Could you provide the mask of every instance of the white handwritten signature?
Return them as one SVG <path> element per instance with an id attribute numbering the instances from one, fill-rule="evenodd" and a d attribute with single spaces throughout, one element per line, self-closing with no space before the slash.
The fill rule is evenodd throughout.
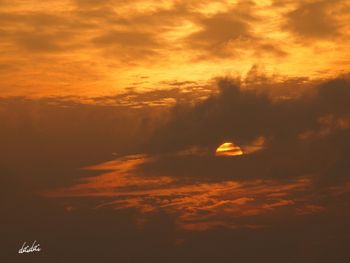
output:
<path id="1" fill-rule="evenodd" d="M 19 250 L 18 253 L 20 254 L 24 253 L 39 252 L 41 251 L 40 244 L 36 244 L 36 239 L 31 246 L 25 244 L 27 243 L 25 241 L 22 246 Z"/>

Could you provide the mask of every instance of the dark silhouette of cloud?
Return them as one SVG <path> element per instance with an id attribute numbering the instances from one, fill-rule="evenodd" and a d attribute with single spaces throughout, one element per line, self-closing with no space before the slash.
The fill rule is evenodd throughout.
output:
<path id="1" fill-rule="evenodd" d="M 240 143 L 244 143 L 261 135 L 266 136 L 274 136 L 281 139 L 297 134 L 306 128 L 313 127 L 317 122 L 318 111 L 310 105 L 315 102 L 313 98 L 301 98 L 294 100 L 289 100 L 273 102 L 265 93 L 257 93 L 256 90 L 240 89 L 234 81 L 229 79 L 222 79 L 219 84 L 220 93 L 210 97 L 201 103 L 193 107 L 179 106 L 174 109 L 172 118 L 167 127 L 160 128 L 158 132 L 150 143 L 152 146 L 171 150 L 184 148 L 197 144 L 207 146 L 217 145 L 224 140 L 234 140 Z"/>
<path id="2" fill-rule="evenodd" d="M 145 176 L 159 175 L 167 176 L 200 178 L 204 180 L 221 180 L 226 179 L 247 180 L 259 178 L 264 179 L 287 180 L 301 176 L 312 175 L 316 181 L 329 187 L 344 183 L 349 179 L 345 172 L 349 168 L 346 161 L 350 147 L 349 141 L 350 115 L 350 108 L 345 98 L 349 97 L 350 83 L 347 79 L 334 79 L 314 88 L 313 95 L 307 94 L 303 96 L 291 99 L 274 101 L 264 93 L 260 93 L 255 90 L 239 88 L 235 82 L 229 79 L 223 79 L 218 84 L 220 92 L 193 106 L 179 105 L 175 107 L 168 121 L 156 131 L 145 147 L 145 151 L 159 156 L 153 160 L 140 165 L 138 172 Z M 267 139 L 262 151 L 232 158 L 219 158 L 215 156 L 215 150 L 222 142 L 233 142 L 240 146 L 247 145 L 261 135 Z M 178 153 L 194 147 L 201 149 L 205 153 L 200 155 L 194 154 L 183 155 Z"/>

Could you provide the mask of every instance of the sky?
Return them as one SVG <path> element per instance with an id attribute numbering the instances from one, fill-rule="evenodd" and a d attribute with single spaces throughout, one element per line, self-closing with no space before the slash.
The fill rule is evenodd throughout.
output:
<path id="1" fill-rule="evenodd" d="M 310 263 L 349 262 L 348 245 L 350 241 L 350 52 L 350 0 L 175 1 L 73 0 L 36 1 L 32 0 L 0 0 L 0 197 L 2 262 L 174 262 Z M 41 245 L 42 251 L 25 255 L 17 253 L 24 241 L 31 244 L 34 240 Z"/>
<path id="2" fill-rule="evenodd" d="M 288 1 L 259 0 L 253 1 L 132 1 L 110 0 L 97 1 L 91 0 L 56 0 L 48 2 L 32 0 L 1 0 L 0 5 L 1 58 L 0 63 L 1 85 L 1 96 L 65 96 L 94 97 L 119 94 L 131 89 L 142 91 L 156 89 L 170 89 L 174 83 L 184 89 L 204 85 L 214 78 L 226 75 L 244 78 L 254 66 L 259 68 L 266 74 L 280 81 L 290 78 L 322 79 L 348 73 L 350 60 L 347 50 L 350 32 L 349 19 L 349 2 L 345 0 L 323 1 L 306 0 Z"/>

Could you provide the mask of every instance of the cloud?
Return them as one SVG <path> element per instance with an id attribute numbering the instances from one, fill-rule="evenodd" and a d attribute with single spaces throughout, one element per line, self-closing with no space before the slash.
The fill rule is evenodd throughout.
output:
<path id="1" fill-rule="evenodd" d="M 67 181 L 75 169 L 88 164 L 100 162 L 111 157 L 113 152 L 119 155 L 143 153 L 156 157 L 134 169 L 141 176 L 167 176 L 179 178 L 190 176 L 198 180 L 248 180 L 268 178 L 276 180 L 289 180 L 296 177 L 314 174 L 319 183 L 329 185 L 346 181 L 347 158 L 349 151 L 348 136 L 350 111 L 347 100 L 349 89 L 349 81 L 345 79 L 338 79 L 324 83 L 302 96 L 276 99 L 256 89 L 269 83 L 252 86 L 239 87 L 236 81 L 226 78 L 218 82 L 219 92 L 214 93 L 209 89 L 202 94 L 208 99 L 194 100 L 190 98 L 197 92 L 182 94 L 179 88 L 142 93 L 133 91 L 115 96 L 96 98 L 86 104 L 75 102 L 72 98 L 32 100 L 21 98 L 1 99 L 2 137 L 7 153 L 3 153 L 3 162 L 22 175 L 24 168 L 36 175 L 38 184 L 67 182 L 53 174 L 51 178 L 43 176 L 51 170 L 49 164 L 58 171 L 64 168 Z M 233 142 L 249 153 L 235 158 L 216 158 L 215 149 L 224 142 Z M 259 139 L 264 137 L 264 143 L 256 152 L 254 146 Z M 169 108 L 169 99 L 179 104 Z M 65 165 L 61 168 L 62 159 L 66 160 Z M 94 154 L 89 153 L 92 147 Z M 11 130 L 19 131 L 11 134 Z"/>
<path id="2" fill-rule="evenodd" d="M 239 88 L 233 80 L 224 79 L 219 82 L 220 92 L 193 106 L 178 105 L 174 109 L 169 118 L 162 126 L 158 128 L 144 147 L 144 151 L 157 156 L 152 160 L 142 164 L 134 171 L 143 176 L 169 176 L 177 178 L 192 178 L 211 181 L 269 179 L 285 181 L 304 176 L 310 175 L 316 183 L 326 188 L 344 183 L 348 180 L 346 173 L 348 169 L 347 158 L 350 147 L 348 133 L 349 129 L 350 109 L 345 100 L 350 89 L 349 81 L 344 79 L 332 80 L 315 87 L 313 93 L 291 99 L 274 101 L 264 93 L 260 93 L 255 90 Z M 216 148 L 224 142 L 232 142 L 243 148 L 253 144 L 260 137 L 264 137 L 264 146 L 257 151 L 253 151 L 233 158 L 218 158 L 215 154 Z M 201 149 L 193 152 L 189 149 Z M 186 152 L 191 154 L 177 154 Z"/>
<path id="3" fill-rule="evenodd" d="M 22 33 L 17 39 L 17 44 L 28 51 L 33 52 L 58 52 L 62 51 L 66 48 L 68 48 L 69 47 L 65 47 L 63 39 L 66 37 L 70 37 L 69 34 L 50 34 L 36 33 L 31 32 L 27 33 Z"/>
<path id="4" fill-rule="evenodd" d="M 220 55 L 220 51 L 225 50 L 226 46 L 232 42 L 241 38 L 250 37 L 248 31 L 248 24 L 243 21 L 238 20 L 233 18 L 230 14 L 220 14 L 207 19 L 204 19 L 201 23 L 203 27 L 201 31 L 194 33 L 190 36 L 188 40 L 190 46 L 191 44 L 194 48 L 198 47 L 206 50 L 210 50 L 214 54 Z"/>
<path id="5" fill-rule="evenodd" d="M 166 127 L 160 128 L 151 144 L 155 147 L 171 148 L 175 149 L 183 147 L 188 147 L 194 144 L 207 146 L 216 145 L 223 140 L 232 140 L 242 144 L 261 135 L 268 138 L 272 137 L 281 139 L 294 138 L 304 129 L 317 127 L 317 120 L 326 114 L 347 115 L 350 111 L 345 100 L 349 92 L 349 80 L 339 79 L 327 82 L 313 89 L 316 95 L 306 95 L 299 97 L 274 101 L 265 93 L 260 93 L 258 89 L 240 88 L 235 80 L 223 79 L 218 83 L 219 93 L 210 97 L 206 100 L 193 107 L 188 108 L 180 106 L 174 109 L 171 119 Z M 259 88 L 265 84 L 256 86 Z M 267 81 L 265 85 L 269 85 Z"/>
<path id="6" fill-rule="evenodd" d="M 50 191 L 43 193 L 46 197 L 56 198 L 69 197 L 92 197 L 109 198 L 113 200 L 97 205 L 97 209 L 108 207 L 120 210 L 133 208 L 145 214 L 161 210 L 176 214 L 176 220 L 181 228 L 192 230 L 204 230 L 214 227 L 221 226 L 229 228 L 245 227 L 249 228 L 260 227 L 266 227 L 259 225 L 242 225 L 237 222 L 237 218 L 256 216 L 272 212 L 284 207 L 293 206 L 294 213 L 300 214 L 300 210 L 306 210 L 308 200 L 302 200 L 300 193 L 309 190 L 311 181 L 307 178 L 301 178 L 294 181 L 282 183 L 270 180 L 263 181 L 255 180 L 247 180 L 240 182 L 231 180 L 215 182 L 182 180 L 178 178 L 163 176 L 141 177 L 134 173 L 133 168 L 141 163 L 148 162 L 150 157 L 139 155 L 135 156 L 128 156 L 93 167 L 85 168 L 94 170 L 109 171 L 101 175 L 80 180 L 78 184 L 71 187 Z M 287 198 L 294 198 L 297 192 L 299 200 L 298 204 Z M 310 214 L 321 212 L 320 210 L 309 210 Z"/>
<path id="7" fill-rule="evenodd" d="M 309 2 L 305 2 L 300 4 L 296 9 L 292 11 L 287 14 L 287 20 L 285 28 L 289 30 L 298 36 L 306 39 L 310 39 L 314 38 L 319 39 L 327 39 L 331 40 L 331 38 L 339 37 L 342 33 L 342 23 L 339 19 L 339 13 L 347 6 L 341 2 L 343 1 L 334 1 L 332 2 L 320 0 L 322 1 Z"/>
<path id="8" fill-rule="evenodd" d="M 78 7 L 83 8 L 87 8 L 98 7 L 103 6 L 109 4 L 114 1 L 108 0 L 78 0 L 74 0 L 75 3 Z"/>
<path id="9" fill-rule="evenodd" d="M 97 37 L 93 41 L 96 46 L 97 47 L 102 49 L 106 56 L 115 56 L 118 60 L 122 60 L 127 64 L 129 60 L 134 61 L 139 61 L 143 57 L 151 57 L 157 55 L 157 41 L 154 37 L 154 35 L 145 32 L 129 31 L 112 31 Z"/>
<path id="10" fill-rule="evenodd" d="M 122 31 L 113 31 L 101 36 L 94 39 L 95 44 L 106 45 L 119 45 L 140 46 L 147 46 L 151 45 L 151 46 L 155 44 L 155 40 L 153 40 L 151 36 L 147 34 L 142 32 Z"/>
<path id="11" fill-rule="evenodd" d="M 268 55 L 275 57 L 287 56 L 287 52 L 283 50 L 282 46 L 272 38 L 268 36 L 268 31 L 263 33 L 257 33 L 256 29 L 262 24 L 264 19 L 267 19 L 266 14 L 259 13 L 259 9 L 253 1 L 239 1 L 234 6 L 227 10 L 217 12 L 212 15 L 205 15 L 197 14 L 192 17 L 192 21 L 200 28 L 185 38 L 185 43 L 188 48 L 198 52 L 198 58 L 203 59 L 222 59 L 243 57 L 252 53 L 257 57 Z"/>
<path id="12" fill-rule="evenodd" d="M 148 81 L 141 78 L 141 81 L 133 83 L 133 86 L 128 88 L 126 92 L 111 96 L 106 96 L 91 98 L 96 104 L 107 104 L 132 107 L 135 108 L 160 107 L 171 107 L 178 103 L 179 104 L 192 102 L 193 103 L 202 100 L 212 93 L 212 89 L 210 85 L 206 85 L 195 82 L 180 82 L 176 81 L 164 82 L 160 84 L 161 88 L 148 91 L 138 91 L 137 88 Z"/>
<path id="13" fill-rule="evenodd" d="M 211 55 L 220 57 L 232 54 L 236 46 L 241 42 L 245 42 L 246 40 L 250 40 L 254 38 L 253 33 L 252 35 L 249 21 L 255 20 L 254 16 L 249 12 L 245 8 L 250 7 L 250 3 L 236 5 L 235 8 L 226 12 L 220 12 L 208 17 L 196 17 L 197 24 L 201 29 L 188 36 L 187 43 L 188 47 L 205 51 Z"/>
<path id="14" fill-rule="evenodd" d="M 39 189 L 48 185 L 60 185 L 68 183 L 84 173 L 78 169 L 84 166 L 100 162 L 109 158 L 113 157 L 113 153 L 121 155 L 134 151 L 148 135 L 154 127 L 152 123 L 157 117 L 148 109 L 133 109 L 128 107 L 93 105 L 77 103 L 70 98 L 33 100 L 22 98 L 0 98 L 0 119 L 3 124 L 0 131 L 0 140 L 2 145 L 0 167 L 6 167 L 20 181 L 24 181 L 32 190 Z M 32 177 L 27 177 L 28 172 Z"/>
<path id="15" fill-rule="evenodd" d="M 184 229 L 202 231 L 218 227 L 233 228 L 249 228 L 270 227 L 259 220 L 266 214 L 288 214 L 293 217 L 328 213 L 337 199 L 337 194 L 346 195 L 348 189 L 341 186 L 349 184 L 349 145 L 350 109 L 344 98 L 350 90 L 349 80 L 343 79 L 335 79 L 314 87 L 313 93 L 293 98 L 276 100 L 255 89 L 239 87 L 236 80 L 225 78 L 218 82 L 219 92 L 211 95 L 205 100 L 190 105 L 178 104 L 169 114 L 166 110 L 147 137 L 134 150 L 142 155 L 124 155 L 114 160 L 86 169 L 102 171 L 101 175 L 80 179 L 77 184 L 68 187 L 46 191 L 45 196 L 56 198 L 69 197 L 101 198 L 109 200 L 99 202 L 95 208 L 136 209 L 142 218 L 148 214 L 163 211 L 173 215 L 178 225 Z M 219 156 L 215 153 L 216 148 L 224 142 L 231 142 L 245 150 L 243 155 Z M 249 224 L 241 218 L 258 218 L 259 224 Z M 325 199 L 322 193 L 326 193 L 330 197 Z"/>
<path id="16" fill-rule="evenodd" d="M 290 1 L 279 5 L 262 5 L 255 1 L 237 1 L 233 4 L 223 1 L 177 1 L 173 3 L 162 1 L 65 1 L 48 4 L 31 0 L 25 5 L 20 1 L 16 1 L 9 5 L 2 5 L 0 16 L 0 43 L 2 52 L 1 63 L 16 65 L 0 72 L 14 77 L 0 80 L 6 95 L 57 95 L 63 93 L 67 95 L 83 93 L 92 96 L 123 90 L 135 83 L 134 76 L 140 73 L 150 76 L 148 85 L 139 85 L 143 88 L 157 87 L 160 82 L 174 80 L 183 81 L 183 76 L 192 81 L 207 81 L 216 76 L 228 73 L 244 75 L 249 67 L 258 63 L 268 65 L 268 71 L 298 78 L 305 78 L 305 72 L 311 72 L 313 76 L 323 78 L 320 72 L 325 72 L 329 75 L 334 76 L 347 69 L 345 43 L 347 43 L 348 27 L 347 4 L 337 0 L 331 7 L 324 1 L 310 3 Z M 89 74 L 67 74 L 67 68 L 71 65 L 82 64 Z M 319 45 L 318 39 L 332 39 L 331 43 Z M 309 63 L 309 57 L 317 58 L 320 63 Z M 309 39 L 308 45 L 300 45 L 300 40 Z M 304 12 L 309 13 L 312 19 L 301 17 Z M 48 74 L 55 74 L 54 82 L 52 77 L 47 78 Z M 291 33 L 298 38 L 291 40 Z M 90 74 L 97 78 L 89 78 Z M 26 92 L 30 88 L 31 94 Z M 206 80 L 200 77 L 207 76 Z"/>
<path id="17" fill-rule="evenodd" d="M 302 262 L 349 262 L 348 257 L 349 201 L 350 142 L 349 131 L 349 81 L 346 77 L 322 83 L 325 79 L 348 70 L 348 47 L 349 14 L 348 1 L 272 1 L 234 1 L 185 1 L 65 0 L 48 2 L 33 0 L 0 0 L 0 48 L 1 96 L 20 95 L 24 97 L 0 97 L 0 185 L 2 222 L 0 231 L 4 237 L 0 242 L 4 252 L 4 261 L 17 262 L 18 240 L 37 238 L 46 252 L 40 255 L 49 263 L 58 258 L 68 261 L 77 258 L 81 261 L 156 262 L 235 262 Z M 225 141 L 236 144 L 249 154 L 232 157 L 215 156 L 215 148 Z M 240 81 L 227 78 L 220 81 L 217 87 L 211 85 L 213 75 L 244 74 L 248 75 Z M 61 189 L 66 198 L 44 198 L 37 193 L 47 191 L 56 192 Z M 268 64 L 267 72 L 278 72 L 270 78 L 251 65 Z M 129 158 L 134 155 L 145 158 L 131 165 Z M 264 145 L 258 146 L 259 138 L 264 138 Z M 93 169 L 81 169 L 96 164 Z M 35 95 L 42 98 L 27 99 Z"/>
<path id="18" fill-rule="evenodd" d="M 299 114 L 304 108 L 309 106 L 302 99 L 291 102 L 287 101 L 274 103 L 266 94 L 258 94 L 255 90 L 240 89 L 233 80 L 227 79 L 222 79 L 219 84 L 219 94 L 213 96 L 192 108 L 178 107 L 174 109 L 172 118 L 167 127 L 160 128 L 154 139 L 150 144 L 165 149 L 188 147 L 192 144 L 211 146 L 217 145 L 224 140 L 228 141 L 232 140 L 238 143 L 245 143 L 254 139 L 259 136 L 274 133 L 274 135 L 282 136 L 290 134 L 294 130 L 300 129 L 304 126 L 313 125 L 309 121 L 312 117 Z M 285 122 L 289 118 L 289 125 L 285 126 L 276 124 Z M 311 111 L 305 114 L 317 114 Z"/>
<path id="19" fill-rule="evenodd" d="M 205 256 L 204 262 L 213 262 L 219 256 L 228 260 L 281 262 L 288 254 L 293 261 L 310 263 L 310 257 L 321 262 L 347 258 L 348 234 L 343 230 L 349 227 L 349 168 L 350 145 L 349 130 L 346 120 L 350 112 L 346 99 L 350 82 L 345 79 L 338 79 L 321 84 L 302 96 L 275 99 L 255 89 L 261 85 L 239 87 L 236 81 L 227 78 L 219 82 L 218 91 L 203 101 L 186 105 L 183 101 L 171 111 L 146 107 L 134 109 L 128 106 L 83 104 L 70 98 L 29 100 L 24 98 L 2 98 L 0 102 L 1 142 L 0 175 L 3 199 L 8 201 L 1 204 L 4 221 L 1 231 L 6 238 L 2 242 L 6 260 L 13 262 L 13 253 L 5 252 L 18 250 L 18 236 L 36 236 L 49 252 L 42 255 L 49 260 L 63 255 L 54 249 L 61 246 L 67 249 L 67 257 L 79 256 L 88 262 L 104 255 L 105 259 L 130 261 L 130 251 L 137 252 L 131 261 L 163 262 L 169 253 L 174 254 L 174 262 L 198 262 Z M 238 145 L 253 142 L 258 134 L 266 137 L 266 144 L 262 150 L 234 157 L 215 156 L 215 141 L 229 139 Z M 150 100 L 177 95 L 176 91 L 158 93 L 135 94 L 135 100 Z M 267 244 L 256 254 L 249 253 L 252 246 L 259 248 L 262 243 Z M 311 138 L 300 138 L 300 132 L 313 131 Z M 210 125 L 216 119 L 222 128 L 212 129 Z M 182 143 L 181 139 L 187 137 L 190 132 L 194 143 L 189 140 Z M 51 193 L 51 198 L 43 198 L 38 192 Z M 310 253 L 304 257 L 304 247 L 310 248 Z M 86 249 L 93 251 L 93 255 L 86 253 Z M 247 131 L 237 131 L 240 126 Z M 74 252 L 67 247 L 75 247 Z"/>

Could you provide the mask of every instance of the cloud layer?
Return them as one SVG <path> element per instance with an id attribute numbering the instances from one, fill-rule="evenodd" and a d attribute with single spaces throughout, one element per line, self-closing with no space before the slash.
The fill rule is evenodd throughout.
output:
<path id="1" fill-rule="evenodd" d="M 225 1 L 177 1 L 173 3 L 161 1 L 135 1 L 131 3 L 124 1 L 56 1 L 50 4 L 45 4 L 39 1 L 31 0 L 25 5 L 20 1 L 12 1 L 10 6 L 6 0 L 0 4 L 0 42 L 1 54 L 0 69 L 2 90 L 0 95 L 43 96 L 77 95 L 88 96 L 110 95 L 121 91 L 130 86 L 143 90 L 156 87 L 165 81 L 206 81 L 224 73 L 243 75 L 255 64 L 262 64 L 270 74 L 279 74 L 291 77 L 305 77 L 305 72 L 314 78 L 333 77 L 349 70 L 346 48 L 349 38 L 349 5 L 348 1 L 301 1 L 237 1 L 233 3 Z M 147 81 L 135 85 L 135 80 L 141 76 L 148 76 Z M 308 61 L 311 56 L 317 63 Z"/>

